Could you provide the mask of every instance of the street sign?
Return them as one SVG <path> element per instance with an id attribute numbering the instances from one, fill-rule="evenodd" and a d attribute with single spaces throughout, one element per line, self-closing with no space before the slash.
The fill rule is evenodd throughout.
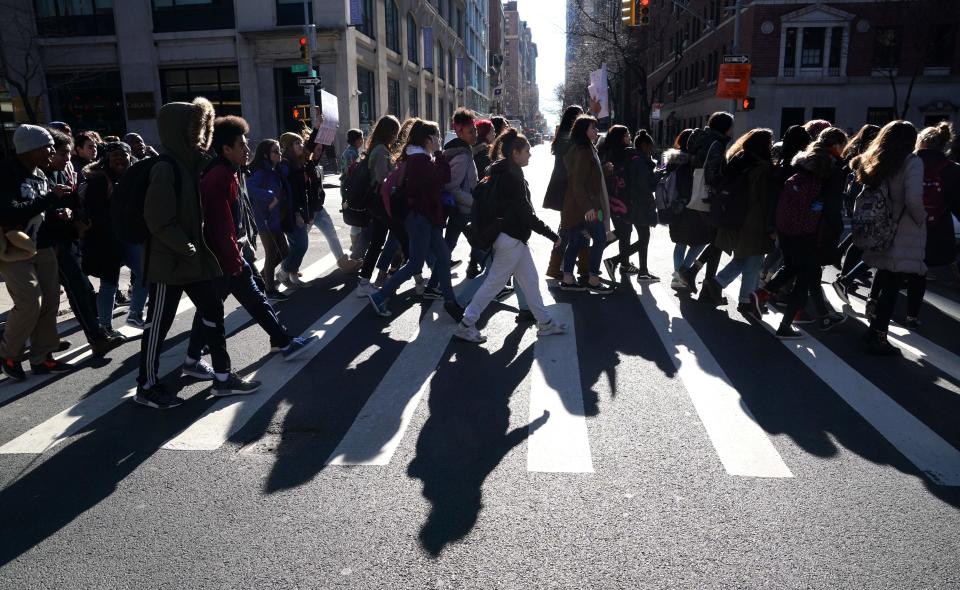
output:
<path id="1" fill-rule="evenodd" d="M 722 64 L 750 64 L 750 59 L 748 55 L 739 54 L 741 55 L 724 55 L 722 58 Z"/>
<path id="2" fill-rule="evenodd" d="M 725 63 L 720 65 L 716 96 L 717 98 L 740 99 L 748 97 L 751 70 L 751 64 L 731 64 Z"/>
<path id="3" fill-rule="evenodd" d="M 308 65 L 304 63 L 300 64 L 296 64 L 291 66 L 290 71 L 293 73 L 298 73 L 307 74 L 308 70 Z M 311 76 L 316 76 L 316 70 L 311 70 L 309 74 Z"/>
<path id="4" fill-rule="evenodd" d="M 298 85 L 303 86 L 307 86 L 322 85 L 322 77 L 302 77 L 298 79 Z"/>

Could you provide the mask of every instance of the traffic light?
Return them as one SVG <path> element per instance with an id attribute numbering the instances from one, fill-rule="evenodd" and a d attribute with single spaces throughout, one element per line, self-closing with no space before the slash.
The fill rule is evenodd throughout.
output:
<path id="1" fill-rule="evenodd" d="M 293 119 L 296 120 L 306 121 L 310 119 L 310 109 L 309 105 L 296 105 L 292 110 Z"/>
<path id="2" fill-rule="evenodd" d="M 306 36 L 301 36 L 299 39 L 299 46 L 301 59 L 308 62 L 310 57 L 309 54 L 309 45 L 308 40 Z"/>
<path id="3" fill-rule="evenodd" d="M 636 26 L 637 22 L 636 17 L 636 0 L 621 0 L 622 10 L 622 21 L 625 26 Z"/>
<path id="4" fill-rule="evenodd" d="M 636 17 L 636 22 L 641 26 L 648 26 L 650 23 L 650 7 L 649 9 L 650 0 L 638 0 L 639 4 L 639 9 L 638 14 Z"/>
<path id="5" fill-rule="evenodd" d="M 749 111 L 754 110 L 756 105 L 756 101 L 754 97 L 746 97 L 741 100 L 741 105 L 742 111 Z"/>

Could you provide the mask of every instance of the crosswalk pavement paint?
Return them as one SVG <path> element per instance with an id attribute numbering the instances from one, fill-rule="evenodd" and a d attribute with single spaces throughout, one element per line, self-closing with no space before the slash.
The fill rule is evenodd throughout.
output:
<path id="1" fill-rule="evenodd" d="M 808 335 L 805 339 L 797 341 L 780 341 L 790 351 L 914 465 L 933 482 L 945 486 L 960 486 L 960 452 L 912 414 L 894 401 L 868 379 L 864 377 L 835 354 L 829 347 Z M 783 315 L 771 309 L 763 318 L 764 324 L 774 332 L 778 327 Z M 736 293 L 732 285 L 727 289 L 728 297 Z"/>
<path id="2" fill-rule="evenodd" d="M 527 470 L 534 472 L 554 472 L 587 473 L 594 471 L 583 402 L 573 311 L 569 304 L 557 304 L 549 307 L 555 321 L 567 324 L 568 334 L 539 338 L 534 347 L 534 360 L 532 369 L 529 402 L 530 423 L 535 422 L 548 411 L 550 417 L 537 428 L 532 429 L 527 444 Z"/>
<path id="3" fill-rule="evenodd" d="M 789 478 L 793 475 L 763 429 L 759 426 L 717 361 L 689 323 L 683 318 L 675 301 L 660 284 L 641 286 L 639 298 L 650 320 L 668 351 L 694 407 L 725 470 L 731 475 L 772 478 Z"/>
<path id="4" fill-rule="evenodd" d="M 92 395 L 41 423 L 0 447 L 0 454 L 37 454 L 45 452 L 79 431 L 114 409 L 125 400 L 132 397 L 136 391 L 136 380 L 138 371 L 134 370 L 115 380 Z M 161 353 L 159 374 L 164 375 L 179 367 L 186 353 L 188 343 L 184 342 Z M 324 274 L 335 266 L 335 258 L 331 255 L 327 255 L 303 270 L 305 277 L 310 278 Z M 236 331 L 250 320 L 250 316 L 240 307 L 225 319 L 225 331 L 227 335 Z"/>

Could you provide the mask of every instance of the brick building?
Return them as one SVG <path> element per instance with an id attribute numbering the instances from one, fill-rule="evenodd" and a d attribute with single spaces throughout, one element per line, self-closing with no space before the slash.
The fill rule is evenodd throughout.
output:
<path id="1" fill-rule="evenodd" d="M 946 119 L 960 123 L 960 44 L 958 40 L 960 2 L 945 1 L 851 0 L 827 2 L 802 2 L 794 0 L 743 0 L 739 54 L 749 55 L 753 67 L 749 94 L 756 99 L 756 110 L 737 113 L 736 132 L 755 127 L 769 127 L 779 134 L 791 125 L 815 118 L 824 118 L 847 130 L 856 130 L 866 122 L 881 124 L 902 116 L 920 126 Z M 651 26 L 639 31 L 649 73 L 648 84 L 655 101 L 663 104 L 660 120 L 650 121 L 656 137 L 665 145 L 683 128 L 701 126 L 712 111 L 731 109 L 731 101 L 715 97 L 719 66 L 723 55 L 733 52 L 733 0 L 688 0 L 685 11 L 670 0 L 651 0 Z"/>

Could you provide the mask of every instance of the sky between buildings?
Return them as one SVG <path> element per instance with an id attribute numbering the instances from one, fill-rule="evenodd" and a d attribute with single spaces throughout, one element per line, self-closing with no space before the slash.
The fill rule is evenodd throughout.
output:
<path id="1" fill-rule="evenodd" d="M 518 0 L 518 9 L 521 19 L 527 21 L 538 49 L 537 70 L 537 79 L 540 95 L 540 108 L 548 123 L 548 128 L 552 128 L 559 120 L 559 111 L 562 107 L 555 98 L 554 88 L 563 82 L 565 77 L 566 29 L 565 14 L 567 0 Z"/>

